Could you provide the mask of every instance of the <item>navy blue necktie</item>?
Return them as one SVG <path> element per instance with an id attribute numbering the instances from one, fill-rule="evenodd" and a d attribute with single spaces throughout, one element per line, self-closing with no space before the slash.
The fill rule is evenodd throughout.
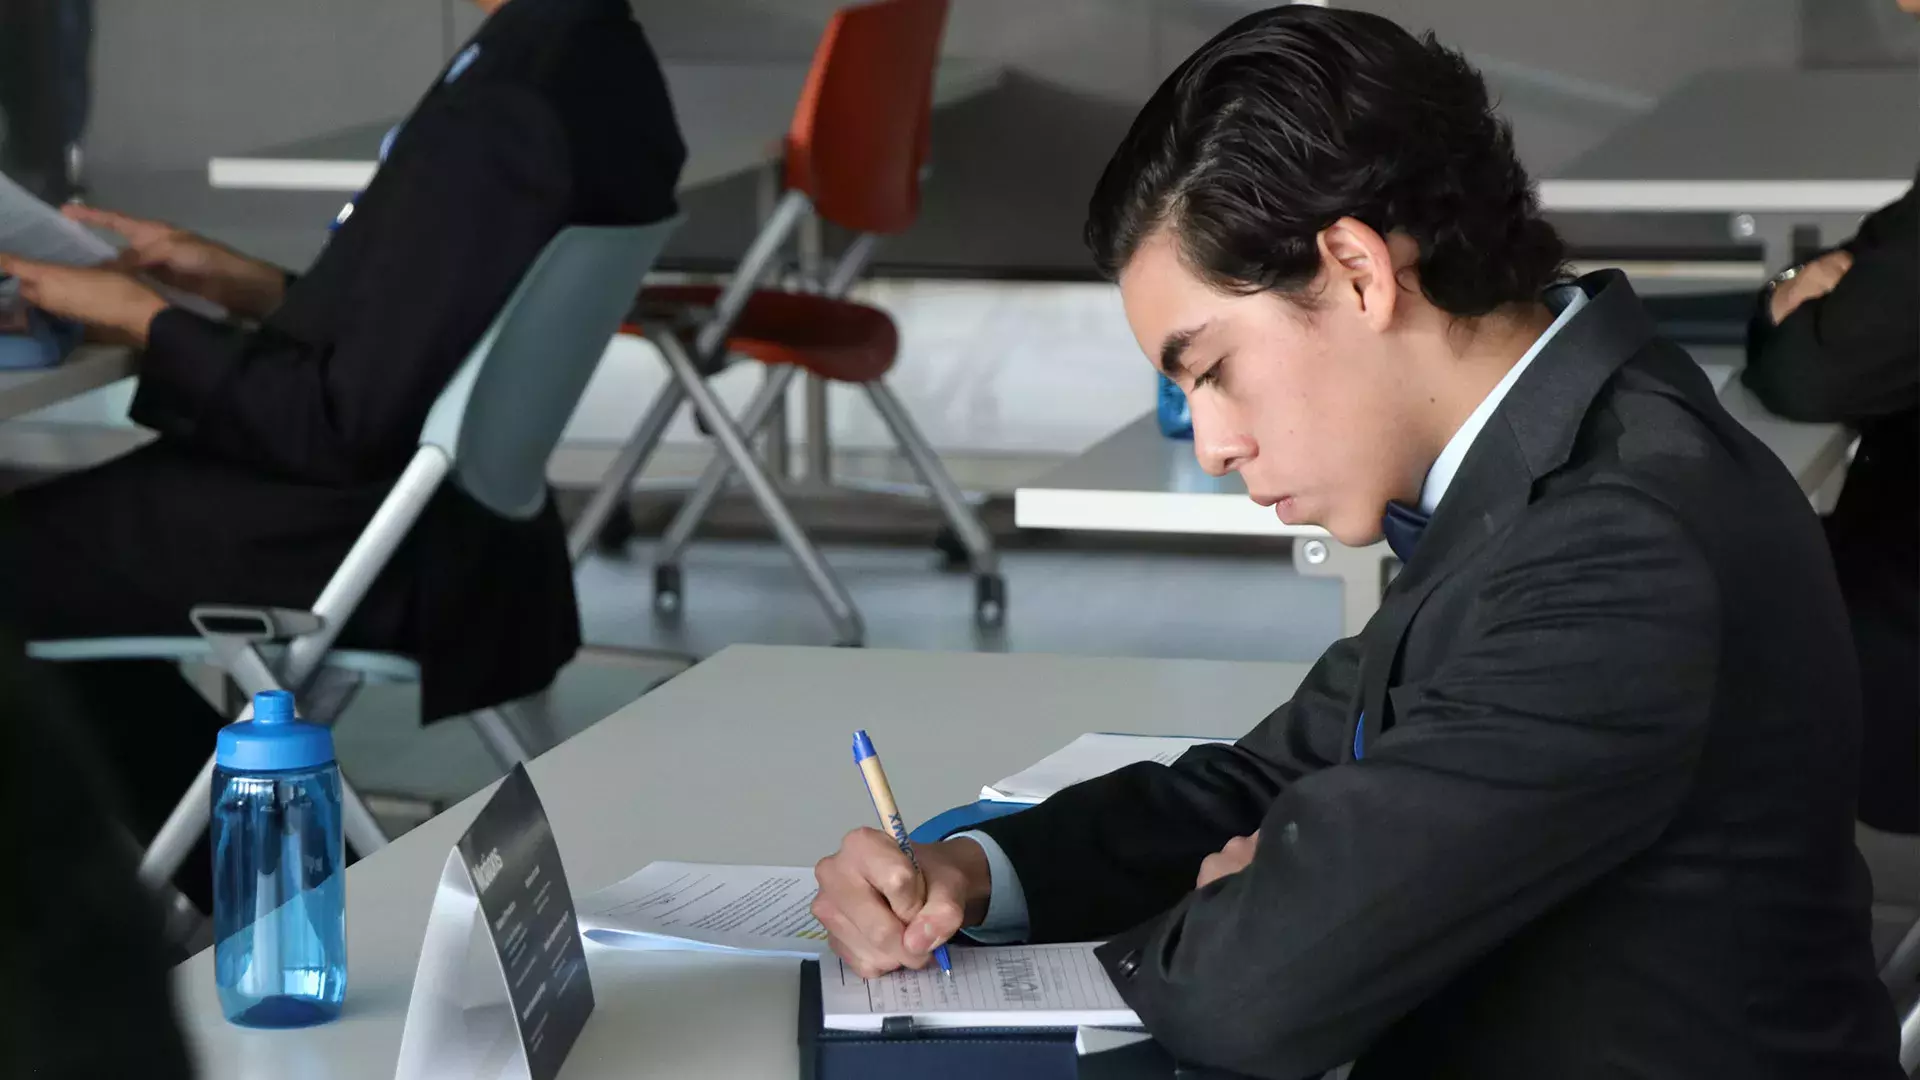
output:
<path id="1" fill-rule="evenodd" d="M 1430 519 L 1428 515 L 1417 509 L 1398 502 L 1388 502 L 1382 523 L 1384 538 L 1392 551 L 1402 564 L 1409 563 Z"/>

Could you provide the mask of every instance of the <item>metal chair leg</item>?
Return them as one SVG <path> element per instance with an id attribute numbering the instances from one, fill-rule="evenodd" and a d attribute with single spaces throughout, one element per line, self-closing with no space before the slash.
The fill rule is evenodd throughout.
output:
<path id="1" fill-rule="evenodd" d="M 664 532 L 654 552 L 655 565 L 675 563 L 732 474 L 732 460 L 724 453 L 716 453 Z M 742 436 L 750 442 L 774 416 L 797 369 L 783 365 L 772 369 L 743 414 L 740 423 Z"/>
<path id="2" fill-rule="evenodd" d="M 676 381 L 671 380 L 661 389 L 568 533 L 569 557 L 576 563 L 590 550 L 599 531 L 613 512 L 626 497 L 633 480 L 657 447 L 678 408 L 685 399 L 685 392 Z"/>
<path id="3" fill-rule="evenodd" d="M 139 879 L 150 888 L 158 889 L 167 887 L 193 847 L 207 828 L 210 820 L 210 790 L 215 761 L 210 753 L 205 762 L 141 857 L 138 872 Z"/>
<path id="4" fill-rule="evenodd" d="M 1902 1020 L 1899 1063 L 1909 1076 L 1920 1075 L 1920 1001 L 1916 1001 L 1909 1008 Z"/>
<path id="5" fill-rule="evenodd" d="M 997 573 L 997 555 L 990 536 L 903 405 L 882 380 L 874 380 L 863 385 L 876 409 L 967 550 L 975 573 L 985 575 Z"/>
<path id="6" fill-rule="evenodd" d="M 826 610 L 837 631 L 839 645 L 860 645 L 864 639 L 864 623 L 849 594 L 792 516 L 778 492 L 753 455 L 740 430 L 701 377 L 682 345 L 670 336 L 656 341 L 674 374 L 740 474 L 760 508 Z"/>
<path id="7" fill-rule="evenodd" d="M 498 706 L 478 710 L 467 717 L 496 761 L 505 770 L 511 770 L 514 766 L 528 764 L 535 755 L 524 738 L 504 712 Z"/>
<path id="8" fill-rule="evenodd" d="M 385 846 L 389 841 L 382 828 L 357 791 L 343 773 L 341 777 L 342 827 L 345 840 L 363 857 L 370 856 Z"/>
<path id="9" fill-rule="evenodd" d="M 1920 982 L 1920 917 L 1913 923 L 1889 957 L 1881 972 L 1881 978 L 1889 987 L 1897 989 Z"/>

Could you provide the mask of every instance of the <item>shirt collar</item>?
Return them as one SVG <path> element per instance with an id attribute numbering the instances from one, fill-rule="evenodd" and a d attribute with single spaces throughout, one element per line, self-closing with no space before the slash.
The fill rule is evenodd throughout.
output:
<path id="1" fill-rule="evenodd" d="M 1589 300 L 1585 292 L 1575 284 L 1548 289 L 1542 298 L 1550 309 L 1557 310 L 1558 316 L 1492 389 L 1449 440 L 1426 474 L 1419 498 L 1420 511 L 1430 516 L 1435 512 L 1477 436 L 1524 371 L 1549 342 Z"/>

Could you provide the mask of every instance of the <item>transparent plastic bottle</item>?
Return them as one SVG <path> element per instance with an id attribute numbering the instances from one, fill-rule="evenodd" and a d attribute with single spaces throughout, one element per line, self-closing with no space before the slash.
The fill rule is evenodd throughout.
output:
<path id="1" fill-rule="evenodd" d="M 1178 385 L 1164 375 L 1158 375 L 1157 415 L 1159 427 L 1163 435 L 1172 439 L 1191 439 L 1193 435 L 1189 406 L 1185 395 Z"/>
<path id="2" fill-rule="evenodd" d="M 251 1027 L 286 1028 L 325 1023 L 338 1015 L 346 989 L 345 906 L 340 781 L 330 730 L 297 719 L 292 696 L 282 690 L 255 695 L 253 719 L 226 726 L 218 734 L 212 796 L 216 983 L 223 1010 L 230 1022 Z"/>

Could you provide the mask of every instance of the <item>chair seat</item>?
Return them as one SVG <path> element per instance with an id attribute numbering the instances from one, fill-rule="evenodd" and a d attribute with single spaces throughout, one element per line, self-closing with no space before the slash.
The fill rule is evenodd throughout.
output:
<path id="1" fill-rule="evenodd" d="M 728 349 L 768 364 L 790 364 L 837 382 L 862 383 L 880 379 L 893 365 L 898 349 L 898 331 L 892 319 L 882 310 L 859 303 L 811 294 L 759 289 L 749 299 L 728 340 Z M 641 307 L 713 307 L 721 291 L 719 286 L 659 286 L 644 289 L 640 295 Z"/>
<path id="2" fill-rule="evenodd" d="M 31 658 L 58 662 L 80 662 L 131 659 L 182 661 L 209 661 L 213 659 L 212 644 L 199 637 L 140 636 L 88 639 L 70 639 L 29 642 L 26 651 Z M 419 681 L 419 664 L 400 654 L 367 650 L 336 649 L 329 652 L 322 662 L 322 667 L 353 672 L 372 682 L 408 683 Z M 276 662 L 285 652 L 284 644 L 259 645 L 261 656 L 270 663 Z"/>

